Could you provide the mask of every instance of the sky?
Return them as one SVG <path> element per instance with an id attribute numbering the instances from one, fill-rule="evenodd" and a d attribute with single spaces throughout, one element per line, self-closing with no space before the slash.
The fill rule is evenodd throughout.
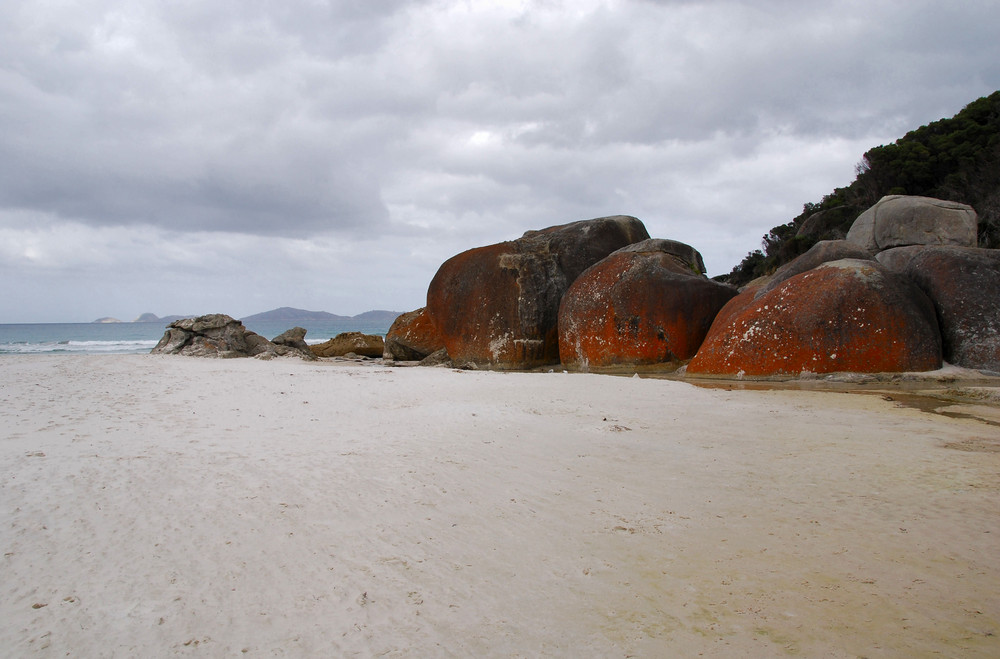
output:
<path id="1" fill-rule="evenodd" d="M 729 272 L 774 227 L 800 214 L 803 205 L 852 182 L 861 155 L 1000 88 L 1000 8 L 996 1 L 777 0 L 5 0 L 0 37 L 0 323 L 87 322 L 106 316 L 226 313 L 237 318 L 283 306 L 353 315 L 372 309 L 407 311 L 424 305 L 427 286 L 442 261 L 464 250 L 518 237 L 528 230 L 613 214 L 635 215 L 654 237 L 685 241 L 702 253 L 710 276 Z"/>

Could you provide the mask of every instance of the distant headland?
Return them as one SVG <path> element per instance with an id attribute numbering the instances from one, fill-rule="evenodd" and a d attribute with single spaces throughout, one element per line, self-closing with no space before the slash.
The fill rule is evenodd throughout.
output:
<path id="1" fill-rule="evenodd" d="M 257 322 L 280 321 L 294 322 L 337 321 L 346 321 L 351 320 L 375 323 L 390 323 L 402 313 L 400 312 L 381 310 L 372 310 L 353 316 L 338 315 L 323 311 L 311 311 L 287 307 L 282 307 L 244 317 L 241 321 Z M 124 321 L 111 317 L 104 317 L 96 319 L 93 323 L 107 324 L 114 323 L 162 323 L 167 324 L 183 318 L 191 317 L 194 315 L 171 315 L 160 317 L 152 313 L 146 312 L 131 321 Z"/>
<path id="2" fill-rule="evenodd" d="M 159 317 L 152 313 L 144 313 L 131 321 L 125 321 L 112 317 L 104 317 L 96 319 L 92 323 L 104 324 L 127 323 L 169 323 L 187 317 L 182 315 L 172 315 Z"/>
<path id="3" fill-rule="evenodd" d="M 276 309 L 241 318 L 243 322 L 282 321 L 288 322 L 329 321 L 347 321 L 351 320 L 377 323 L 386 322 L 390 323 L 403 312 L 380 310 L 372 310 L 353 316 L 338 315 L 323 311 L 311 311 L 287 307 L 281 307 Z"/>

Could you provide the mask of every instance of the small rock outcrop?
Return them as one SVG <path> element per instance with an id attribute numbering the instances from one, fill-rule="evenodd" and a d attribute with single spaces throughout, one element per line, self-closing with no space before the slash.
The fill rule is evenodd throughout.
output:
<path id="1" fill-rule="evenodd" d="M 955 365 L 983 370 L 1000 371 L 1000 250 L 947 246 L 911 246 L 882 251 L 876 259 L 891 270 L 906 276 L 928 295 L 935 308 L 942 336 L 944 360 Z"/>
<path id="2" fill-rule="evenodd" d="M 342 357 L 351 353 L 359 356 L 370 357 L 382 357 L 385 347 L 384 341 L 381 336 L 364 334 L 358 331 L 340 333 L 326 342 L 310 346 L 312 353 L 318 357 Z"/>
<path id="3" fill-rule="evenodd" d="M 170 323 L 162 339 L 152 350 L 152 354 L 177 354 L 189 356 L 228 358 L 252 357 L 268 358 L 285 355 L 302 356 L 298 350 L 275 345 L 263 337 L 245 328 L 241 322 L 225 314 L 211 314 L 190 318 L 180 319 Z"/>
<path id="4" fill-rule="evenodd" d="M 316 358 L 310 347 L 304 340 L 307 330 L 301 327 L 294 327 L 274 338 L 271 342 L 275 347 L 275 351 L 279 354 L 288 354 L 295 352 L 304 359 L 309 360 L 315 360 Z"/>
<path id="5" fill-rule="evenodd" d="M 454 256 L 442 265 L 429 285 L 426 311 L 454 362 L 498 369 L 526 369 L 559 362 L 557 327 L 558 310 L 563 294 L 583 271 L 615 250 L 650 237 L 641 221 L 631 216 L 613 216 L 576 222 L 525 233 L 520 239 L 473 249 Z"/>
<path id="6" fill-rule="evenodd" d="M 193 318 L 182 318 L 167 325 L 167 331 L 153 349 L 151 353 L 183 355 L 198 357 L 246 357 L 250 355 L 247 339 L 248 331 L 241 322 L 224 314 L 217 313 Z"/>
<path id="7" fill-rule="evenodd" d="M 689 374 L 763 377 L 846 371 L 873 373 L 935 370 L 942 364 L 941 339 L 931 302 L 914 284 L 871 260 L 844 259 L 826 263 L 788 279 L 775 288 L 734 309 L 721 311 L 697 354 L 686 367 Z"/>
<path id="8" fill-rule="evenodd" d="M 670 364 L 676 366 L 694 356 L 720 308 L 737 293 L 735 288 L 705 278 L 702 256 L 693 247 L 674 241 L 650 239 L 619 249 L 587 270 L 569 287 L 560 305 L 558 321 L 560 359 L 565 366 L 583 369 L 630 365 Z"/>
<path id="9" fill-rule="evenodd" d="M 227 358 L 232 357 L 244 357 L 250 355 L 246 336 L 248 331 L 241 322 L 225 314 L 211 314 L 190 318 L 180 319 L 169 324 L 164 336 L 151 352 L 155 354 L 178 354 L 190 356 L 217 357 Z"/>
<path id="10" fill-rule="evenodd" d="M 444 344 L 424 307 L 420 309 L 402 314 L 393 322 L 386 335 L 384 341 L 385 346 L 383 356 L 386 359 L 401 361 L 419 361 L 443 348 Z"/>
<path id="11" fill-rule="evenodd" d="M 442 348 L 421 359 L 418 365 L 431 367 L 436 366 L 452 366 L 452 363 L 446 349 Z"/>
<path id="12" fill-rule="evenodd" d="M 973 247 L 977 246 L 977 214 L 973 208 L 965 204 L 918 196 L 891 195 L 884 197 L 858 217 L 852 225 L 847 235 L 847 240 L 873 253 L 896 247 L 912 245 L 951 245 Z"/>

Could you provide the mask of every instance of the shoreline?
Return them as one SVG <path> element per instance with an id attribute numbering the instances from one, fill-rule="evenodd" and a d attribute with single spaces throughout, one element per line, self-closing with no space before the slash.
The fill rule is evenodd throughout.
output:
<path id="1" fill-rule="evenodd" d="M 492 371 L 508 373 L 591 375 L 662 380 L 685 383 L 698 388 L 734 391 L 792 391 L 878 395 L 897 404 L 926 412 L 959 418 L 967 417 L 1000 427 L 1000 376 L 977 370 L 946 364 L 936 371 L 896 373 L 856 373 L 844 372 L 803 376 L 781 376 L 746 378 L 696 375 L 659 370 L 655 367 L 637 367 L 605 368 L 591 371 L 565 370 L 559 365 L 523 371 Z M 418 362 L 385 363 L 380 360 L 360 360 L 345 358 L 325 358 L 324 361 L 365 366 L 384 366 L 392 368 L 421 368 Z"/>
<path id="2" fill-rule="evenodd" d="M 4 572 L 0 641 L 15 654 L 264 656 L 272 654 L 566 656 L 995 656 L 1000 650 L 1000 512 L 1000 432 L 991 423 L 899 406 L 906 393 L 851 395 L 775 388 L 705 387 L 689 381 L 425 368 L 287 360 L 217 360 L 151 355 L 0 357 L 2 487 L 0 493 Z"/>

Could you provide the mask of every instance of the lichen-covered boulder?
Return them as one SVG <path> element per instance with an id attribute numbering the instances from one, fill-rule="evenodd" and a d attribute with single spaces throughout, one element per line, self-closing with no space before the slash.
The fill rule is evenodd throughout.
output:
<path id="1" fill-rule="evenodd" d="M 719 309 L 737 293 L 735 288 L 705 278 L 702 256 L 691 247 L 674 241 L 648 240 L 618 250 L 585 271 L 568 289 L 561 303 L 558 320 L 560 359 L 565 366 L 583 369 L 610 367 L 620 365 L 648 365 L 677 366 L 694 356 Z"/>
<path id="2" fill-rule="evenodd" d="M 869 260 L 873 258 L 871 252 L 852 243 L 842 240 L 819 241 L 805 253 L 781 267 L 771 275 L 758 278 L 741 288 L 739 294 L 728 301 L 716 315 L 713 325 L 726 326 L 741 312 L 758 298 L 776 288 L 789 279 L 828 262 L 849 258 L 854 259 Z"/>
<path id="3" fill-rule="evenodd" d="M 946 246 L 914 246 L 888 250 L 880 253 L 876 259 L 888 268 L 909 278 L 928 295 L 935 307 L 942 336 L 944 360 L 956 365 L 971 368 L 1000 371 L 1000 250 Z"/>
<path id="4" fill-rule="evenodd" d="M 688 374 L 760 377 L 797 375 L 803 372 L 824 373 L 845 371 L 862 372 L 897 372 L 934 370 L 941 366 L 941 340 L 931 301 L 911 282 L 870 260 L 845 259 L 826 263 L 786 280 L 782 284 L 730 313 L 723 309 L 717 317 L 699 351 L 687 366 Z"/>
<path id="5" fill-rule="evenodd" d="M 640 220 L 627 216 L 613 216 L 577 222 L 525 233 L 520 239 L 473 249 L 454 256 L 442 265 L 430 284 L 427 296 L 427 311 L 454 363 L 499 369 L 525 369 L 558 362 L 557 316 L 560 302 L 567 288 L 584 270 L 619 248 L 650 238 Z"/>
<path id="6" fill-rule="evenodd" d="M 977 214 L 972 207 L 961 203 L 917 196 L 892 195 L 884 197 L 860 215 L 851 226 L 846 239 L 874 253 L 882 250 L 909 245 L 952 245 L 973 247 L 977 246 Z"/>
<path id="7" fill-rule="evenodd" d="M 425 307 L 420 309 L 402 314 L 395 319 L 385 337 L 383 358 L 402 361 L 419 361 L 443 348 L 444 344 L 439 333 L 432 323 Z"/>
<path id="8" fill-rule="evenodd" d="M 352 352 L 356 355 L 367 357 L 381 357 L 384 352 L 384 338 L 377 335 L 368 335 L 358 331 L 341 333 L 325 342 L 309 346 L 314 355 L 318 357 L 340 357 Z"/>

